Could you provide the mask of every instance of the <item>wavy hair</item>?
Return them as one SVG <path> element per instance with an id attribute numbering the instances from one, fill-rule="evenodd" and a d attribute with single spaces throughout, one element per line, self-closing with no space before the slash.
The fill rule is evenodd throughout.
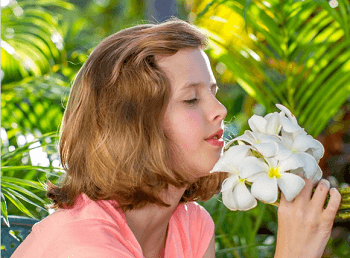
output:
<path id="1" fill-rule="evenodd" d="M 78 73 L 71 90 L 61 127 L 59 145 L 61 162 L 66 174 L 57 187 L 47 179 L 46 196 L 54 202 L 47 207 L 55 209 L 72 207 L 78 194 L 85 193 L 91 200 L 116 200 L 120 208 L 125 211 L 144 207 L 146 204 L 153 203 L 168 207 L 167 203 L 163 202 L 159 196 L 162 190 L 166 190 L 170 184 L 176 187 L 187 187 L 180 202 L 207 200 L 219 191 L 223 180 L 227 177 L 225 173 L 217 173 L 199 178 L 194 183 L 177 171 L 172 170 L 170 166 L 170 151 L 167 146 L 167 139 L 161 128 L 161 120 L 170 97 L 170 83 L 164 71 L 157 65 L 156 58 L 160 56 L 173 55 L 182 49 L 204 49 L 207 45 L 207 37 L 194 26 L 175 17 L 160 24 L 144 24 L 128 28 L 111 35 L 99 43 Z"/>

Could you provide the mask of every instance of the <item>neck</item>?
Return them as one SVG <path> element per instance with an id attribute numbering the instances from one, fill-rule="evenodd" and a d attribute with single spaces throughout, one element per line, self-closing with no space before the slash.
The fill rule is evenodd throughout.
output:
<path id="1" fill-rule="evenodd" d="M 143 208 L 125 212 L 125 216 L 129 227 L 142 248 L 145 258 L 147 253 L 155 253 L 156 258 L 161 249 L 164 248 L 169 221 L 172 214 L 178 205 L 181 198 L 185 192 L 186 188 L 179 189 L 172 186 L 169 186 L 168 190 L 163 192 L 161 198 L 165 203 L 170 204 L 170 207 L 165 207 L 154 204 L 149 204 Z M 152 257 L 149 254 L 148 257 Z M 161 239 L 164 241 L 159 241 Z"/>

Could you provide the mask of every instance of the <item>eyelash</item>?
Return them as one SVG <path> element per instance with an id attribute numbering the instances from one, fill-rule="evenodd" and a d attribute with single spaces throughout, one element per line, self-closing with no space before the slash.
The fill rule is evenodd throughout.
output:
<path id="1" fill-rule="evenodd" d="M 185 100 L 184 102 L 190 105 L 193 105 L 199 101 L 199 99 L 198 98 L 194 98 L 190 100 Z M 220 88 L 216 87 L 217 91 L 219 91 L 219 89 Z"/>
<path id="2" fill-rule="evenodd" d="M 189 100 L 185 100 L 184 102 L 190 105 L 192 105 L 198 102 L 200 100 L 196 98 Z"/>

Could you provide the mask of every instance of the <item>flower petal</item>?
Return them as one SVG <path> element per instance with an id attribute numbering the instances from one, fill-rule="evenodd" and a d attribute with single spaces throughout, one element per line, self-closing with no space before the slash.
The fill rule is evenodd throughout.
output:
<path id="1" fill-rule="evenodd" d="M 277 143 L 278 145 L 278 152 L 276 156 L 274 157 L 278 160 L 283 160 L 288 158 L 292 153 L 292 151 L 288 149 L 284 146 L 285 145 L 281 143 Z"/>
<path id="2" fill-rule="evenodd" d="M 318 164 L 319 160 L 323 157 L 325 151 L 323 146 L 322 143 L 315 139 L 311 136 L 310 135 L 306 135 L 306 137 L 308 137 L 310 141 L 309 148 L 304 152 L 311 154 L 316 160 Z"/>
<path id="3" fill-rule="evenodd" d="M 304 129 L 302 128 L 298 125 L 293 124 L 289 119 L 284 116 L 282 116 L 281 118 L 280 116 L 280 121 L 282 125 L 284 130 L 289 133 L 298 132 Z"/>
<path id="4" fill-rule="evenodd" d="M 238 175 L 234 174 L 231 175 L 223 181 L 222 186 L 221 192 L 227 191 L 230 190 L 232 191 L 234 187 L 235 187 L 238 182 L 239 178 Z"/>
<path id="5" fill-rule="evenodd" d="M 238 183 L 234 189 L 233 192 L 233 197 L 234 201 L 237 205 L 237 209 L 241 211 L 244 211 L 249 210 L 257 206 L 257 201 L 252 195 L 246 186 L 245 183 Z"/>
<path id="6" fill-rule="evenodd" d="M 254 114 L 248 121 L 248 123 L 252 131 L 255 132 L 265 133 L 265 129 L 267 122 L 264 118 L 265 117 L 259 116 Z"/>
<path id="7" fill-rule="evenodd" d="M 292 201 L 300 192 L 303 188 L 305 184 L 305 180 L 299 176 L 295 175 L 291 173 L 283 173 L 279 179 L 277 179 L 277 182 L 279 187 L 283 193 L 287 201 Z"/>
<path id="8" fill-rule="evenodd" d="M 317 141 L 319 140 L 314 139 L 315 148 L 314 146 L 313 151 L 313 155 L 318 162 L 323 156 L 325 151 L 324 147 L 321 142 Z"/>
<path id="9" fill-rule="evenodd" d="M 292 133 L 290 133 L 286 132 L 282 127 L 281 135 L 282 133 L 282 136 L 280 136 L 281 141 L 282 141 L 286 148 L 291 149 L 293 144 L 294 138 Z"/>
<path id="10" fill-rule="evenodd" d="M 252 133 L 256 140 L 257 141 L 260 143 L 265 143 L 276 142 L 280 142 L 280 140 L 279 136 L 275 135 L 271 135 L 259 133 Z"/>
<path id="11" fill-rule="evenodd" d="M 267 164 L 257 158 L 252 156 L 247 156 L 249 157 L 244 158 L 240 164 L 239 165 L 239 174 L 241 178 L 247 178 L 252 176 L 257 173 L 263 172 L 267 172 L 269 168 Z"/>
<path id="12" fill-rule="evenodd" d="M 241 160 L 245 157 L 246 157 L 251 146 L 245 145 L 236 145 L 234 146 L 233 146 L 223 154 L 210 172 L 210 173 L 219 172 L 225 172 L 234 173 L 238 172 L 238 165 Z"/>
<path id="13" fill-rule="evenodd" d="M 296 125 L 298 124 L 297 121 L 296 117 L 292 114 L 290 110 L 284 106 L 280 104 L 276 104 L 277 109 L 278 108 L 285 113 L 291 122 Z"/>
<path id="14" fill-rule="evenodd" d="M 251 132 L 247 130 L 246 130 L 244 134 L 235 138 L 231 140 L 225 145 L 225 149 L 226 149 L 234 142 L 240 140 L 246 142 L 251 145 L 256 142 L 256 141 L 253 136 L 247 133 L 247 132 Z"/>
<path id="15" fill-rule="evenodd" d="M 254 197 L 258 199 L 268 203 L 272 203 L 276 202 L 278 196 L 278 192 L 277 181 L 276 177 L 270 178 L 267 173 L 261 173 L 261 175 L 257 178 L 256 178 L 251 187 L 251 192 Z"/>
<path id="16" fill-rule="evenodd" d="M 319 165 L 317 165 L 317 168 L 315 172 L 312 177 L 313 178 L 318 181 L 322 178 L 323 173 Z"/>
<path id="17" fill-rule="evenodd" d="M 222 158 L 224 157 L 221 157 L 210 172 L 210 173 L 219 172 L 224 172 L 233 173 L 237 172 L 233 169 L 232 170 L 232 166 L 228 166 L 227 161 L 226 163 L 224 159 Z M 238 167 L 237 170 L 238 172 Z"/>
<path id="18" fill-rule="evenodd" d="M 307 153 L 299 153 L 294 155 L 298 155 L 299 157 L 303 162 L 304 163 L 303 168 L 305 173 L 305 177 L 309 179 L 311 178 L 318 173 L 318 165 L 314 157 L 311 155 Z"/>
<path id="19" fill-rule="evenodd" d="M 233 163 L 238 165 L 242 160 L 244 158 L 247 156 L 248 152 L 251 148 L 251 146 L 247 145 L 237 145 L 233 146 L 223 154 L 226 156 L 224 158 L 226 163 Z"/>
<path id="20" fill-rule="evenodd" d="M 270 142 L 268 143 L 257 143 L 253 145 L 264 157 L 269 157 L 276 156 L 278 152 L 278 146 L 276 142 Z"/>
<path id="21" fill-rule="evenodd" d="M 266 171 L 268 172 L 270 168 L 271 167 L 272 167 L 276 168 L 278 165 L 278 160 L 274 157 L 269 157 L 271 158 L 265 157 L 265 159 L 268 164 L 269 169 Z"/>
<path id="22" fill-rule="evenodd" d="M 280 131 L 282 126 L 280 122 L 280 117 L 279 113 L 275 112 L 274 113 L 270 113 L 265 116 L 264 118 L 265 118 L 267 122 L 266 126 L 265 131 L 267 134 L 272 134 L 270 135 L 276 134 L 278 135 Z"/>
<path id="23" fill-rule="evenodd" d="M 307 149 L 316 147 L 317 148 L 319 146 L 315 146 L 315 143 L 313 137 L 309 135 L 305 135 L 299 134 L 294 140 L 292 147 L 292 150 L 295 150 L 299 152 L 305 152 Z"/>
<path id="24" fill-rule="evenodd" d="M 285 172 L 286 171 L 296 169 L 300 167 L 304 167 L 304 161 L 299 155 L 292 153 L 287 159 L 279 161 L 278 167 L 279 166 L 281 170 L 281 171 Z"/>
<path id="25" fill-rule="evenodd" d="M 229 209 L 233 211 L 236 211 L 237 209 L 237 205 L 234 200 L 233 193 L 233 191 L 231 190 L 227 191 L 226 191 L 222 193 L 222 200 L 225 206 Z"/>

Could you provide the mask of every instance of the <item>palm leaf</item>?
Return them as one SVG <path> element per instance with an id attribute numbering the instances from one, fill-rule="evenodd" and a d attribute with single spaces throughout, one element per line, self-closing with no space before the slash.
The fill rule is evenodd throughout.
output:
<path id="1" fill-rule="evenodd" d="M 346 1 L 339 1 L 339 8 L 335 9 L 331 8 L 327 1 L 277 1 L 251 2 L 240 0 L 234 1 L 206 1 L 196 1 L 196 7 L 206 6 L 205 11 L 199 8 L 193 10 L 202 15 L 194 22 L 211 36 L 209 44 L 212 49 L 207 52 L 215 62 L 223 62 L 236 82 L 251 96 L 265 107 L 266 112 L 276 111 L 275 103 L 280 103 L 288 107 L 298 118 L 299 123 L 314 137 L 321 133 L 329 121 L 346 101 L 350 94 L 350 35 L 350 4 Z M 236 40 L 242 37 L 246 40 Z"/>
<path id="2" fill-rule="evenodd" d="M 15 195 L 19 195 L 15 192 L 15 194 L 11 193 L 11 189 L 2 189 L 2 191 L 4 195 L 8 199 L 22 212 L 28 216 L 32 218 L 36 219 L 34 215 L 24 206 L 20 200 L 19 201 Z"/>
<path id="3" fill-rule="evenodd" d="M 2 22 L 1 38 L 2 42 L 1 46 L 2 58 L 1 68 L 4 72 L 3 85 L 10 82 L 19 81 L 29 76 L 39 76 L 48 73 L 54 64 L 65 63 L 65 51 L 63 47 L 63 43 L 61 33 L 58 28 L 58 20 L 55 16 L 55 13 L 46 7 L 58 7 L 70 10 L 74 9 L 73 5 L 63 1 L 58 2 L 46 1 L 42 1 L 34 3 L 34 1 L 22 1 L 18 2 L 14 1 L 2 9 Z"/>
<path id="4" fill-rule="evenodd" d="M 1 213 L 4 217 L 4 220 L 7 226 L 10 227 L 10 224 L 8 218 L 7 205 L 6 200 L 2 192 L 1 194 Z"/>

